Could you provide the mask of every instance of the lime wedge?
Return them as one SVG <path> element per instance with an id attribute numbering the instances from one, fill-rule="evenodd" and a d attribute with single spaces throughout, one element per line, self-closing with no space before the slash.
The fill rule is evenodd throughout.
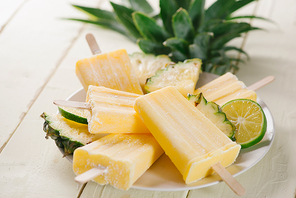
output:
<path id="1" fill-rule="evenodd" d="M 83 124 L 88 124 L 87 118 L 91 115 L 90 114 L 89 110 L 82 109 L 78 109 L 69 107 L 58 107 L 60 114 L 65 118 L 72 121 Z"/>
<path id="2" fill-rule="evenodd" d="M 256 102 L 252 100 L 248 99 L 236 99 L 226 103 L 222 106 L 222 110 L 226 115 L 229 120 L 236 126 L 237 131 L 235 135 L 236 142 L 241 145 L 242 148 L 247 148 L 256 144 L 262 140 L 264 136 L 266 131 L 267 125 L 266 117 L 260 105 Z"/>

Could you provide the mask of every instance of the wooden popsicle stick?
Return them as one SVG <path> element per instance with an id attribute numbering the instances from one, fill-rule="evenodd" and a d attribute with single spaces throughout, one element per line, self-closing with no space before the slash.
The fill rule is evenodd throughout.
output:
<path id="1" fill-rule="evenodd" d="M 245 190 L 243 186 L 228 172 L 220 163 L 218 163 L 212 166 L 212 167 L 214 170 L 222 179 L 237 195 L 242 196 L 245 194 Z"/>
<path id="2" fill-rule="evenodd" d="M 274 76 L 268 76 L 255 83 L 247 87 L 250 91 L 251 90 L 255 91 L 272 82 L 275 78 Z"/>
<path id="3" fill-rule="evenodd" d="M 75 181 L 81 184 L 85 183 L 102 174 L 107 172 L 107 168 L 102 166 L 99 166 L 95 167 L 75 177 Z"/>
<path id="4" fill-rule="evenodd" d="M 86 39 L 91 50 L 93 55 L 100 54 L 101 52 L 100 48 L 99 47 L 94 36 L 92 35 L 94 34 L 89 33 L 86 35 Z"/>
<path id="5" fill-rule="evenodd" d="M 91 110 L 91 106 L 87 103 L 83 102 L 72 101 L 60 100 L 54 100 L 53 103 L 58 106 L 73 107 L 73 108 L 84 109 Z"/>

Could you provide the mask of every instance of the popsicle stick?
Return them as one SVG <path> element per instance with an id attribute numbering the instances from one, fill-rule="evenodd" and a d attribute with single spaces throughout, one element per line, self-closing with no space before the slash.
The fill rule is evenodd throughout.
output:
<path id="1" fill-rule="evenodd" d="M 247 87 L 250 91 L 251 90 L 255 91 L 272 82 L 275 78 L 274 76 L 268 76 L 259 81 Z"/>
<path id="2" fill-rule="evenodd" d="M 94 36 L 92 36 L 94 35 L 90 33 L 86 35 L 86 39 L 91 50 L 93 55 L 100 54 L 101 52 L 101 51 L 98 45 Z"/>
<path id="3" fill-rule="evenodd" d="M 228 172 L 220 163 L 218 163 L 212 166 L 212 167 L 214 170 L 222 179 L 237 195 L 242 196 L 245 194 L 245 190 L 243 186 Z"/>
<path id="4" fill-rule="evenodd" d="M 75 181 L 81 184 L 85 183 L 102 174 L 107 172 L 107 168 L 102 166 L 99 166 L 95 167 L 75 177 Z"/>
<path id="5" fill-rule="evenodd" d="M 87 103 L 74 101 L 58 100 L 54 100 L 53 103 L 58 106 L 73 107 L 73 108 L 84 109 L 91 110 L 91 106 Z"/>

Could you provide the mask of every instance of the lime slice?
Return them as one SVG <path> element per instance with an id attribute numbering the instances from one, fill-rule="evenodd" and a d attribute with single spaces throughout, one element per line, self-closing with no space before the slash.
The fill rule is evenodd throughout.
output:
<path id="1" fill-rule="evenodd" d="M 69 120 L 71 120 L 78 123 L 84 124 L 88 124 L 87 118 L 91 115 L 90 114 L 89 110 L 82 109 L 78 109 L 69 107 L 58 107 L 60 114 L 65 118 Z"/>
<path id="2" fill-rule="evenodd" d="M 256 144 L 262 140 L 264 136 L 266 131 L 267 125 L 266 117 L 260 105 L 254 101 L 249 99 L 236 99 L 226 103 L 222 106 L 222 110 L 226 115 L 229 120 L 236 126 L 237 131 L 235 135 L 236 142 L 241 145 L 242 148 L 247 148 Z"/>

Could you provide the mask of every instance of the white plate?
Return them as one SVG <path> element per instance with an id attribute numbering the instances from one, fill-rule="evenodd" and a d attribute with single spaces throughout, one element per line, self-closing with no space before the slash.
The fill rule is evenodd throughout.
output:
<path id="1" fill-rule="evenodd" d="M 157 191 L 174 191 L 189 190 L 201 188 L 213 185 L 221 182 L 221 178 L 215 174 L 202 179 L 194 183 L 187 185 L 183 182 L 182 176 L 167 156 L 164 154 L 135 182 L 132 188 L 139 189 Z M 274 137 L 274 124 L 272 115 L 270 111 L 264 102 L 258 97 L 258 102 L 262 107 L 267 119 L 267 130 L 265 135 L 262 141 L 256 145 L 246 149 L 242 149 L 239 155 L 234 164 L 228 167 L 227 169 L 234 177 L 241 174 L 249 169 L 259 162 L 265 155 L 271 147 Z M 200 76 L 197 86 L 198 87 L 216 78 L 217 76 L 209 73 L 203 72 Z M 71 95 L 67 100 L 80 101 L 85 101 L 85 91 L 81 89 Z M 67 156 L 67 157 L 72 163 L 72 156 Z"/>

